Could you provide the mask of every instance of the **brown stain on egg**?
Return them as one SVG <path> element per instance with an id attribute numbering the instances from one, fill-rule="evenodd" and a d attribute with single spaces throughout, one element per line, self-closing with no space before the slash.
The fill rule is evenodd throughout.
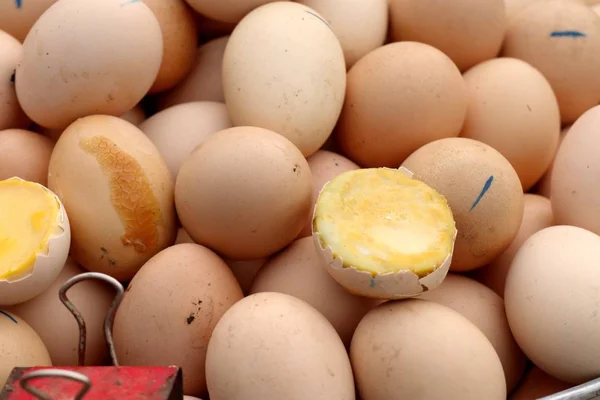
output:
<path id="1" fill-rule="evenodd" d="M 99 164 L 101 169 L 109 178 L 109 186 L 112 205 L 117 212 L 126 230 L 121 236 L 122 243 L 126 246 L 132 246 L 139 254 L 154 249 L 158 246 L 159 237 L 158 226 L 160 218 L 160 205 L 152 190 L 148 179 L 137 160 L 119 148 L 115 143 L 103 136 L 80 139 L 80 147 L 86 152 L 94 156 Z"/>

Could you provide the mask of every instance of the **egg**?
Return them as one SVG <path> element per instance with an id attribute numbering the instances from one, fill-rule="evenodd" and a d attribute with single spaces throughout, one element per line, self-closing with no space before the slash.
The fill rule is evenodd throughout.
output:
<path id="1" fill-rule="evenodd" d="M 541 196 L 533 194 L 524 194 L 524 210 L 521 225 L 517 234 L 507 249 L 488 265 L 475 271 L 473 277 L 484 284 L 495 292 L 498 296 L 503 297 L 504 293 L 506 278 L 512 262 L 516 253 L 527 239 L 536 232 L 553 225 L 553 215 L 550 200 Z"/>
<path id="2" fill-rule="evenodd" d="M 512 18 L 504 43 L 503 54 L 508 57 L 518 58 L 527 62 L 540 71 L 551 84 L 559 103 L 562 122 L 566 124 L 573 122 L 587 110 L 598 104 L 600 97 L 600 76 L 596 73 L 600 66 L 600 20 L 590 8 L 578 2 L 566 0 L 535 1 Z"/>
<path id="3" fill-rule="evenodd" d="M 436 139 L 458 136 L 464 121 L 467 109 L 467 93 L 465 84 L 459 70 L 445 54 L 429 45 L 413 42 L 402 42 L 385 45 L 371 52 L 358 61 L 348 72 L 348 87 L 345 102 L 336 133 L 341 148 L 351 160 L 364 167 L 385 167 L 397 168 L 414 150 Z"/>
<path id="4" fill-rule="evenodd" d="M 47 184 L 48 167 L 54 144 L 51 140 L 41 135 L 30 131 L 18 129 L 9 129 L 0 131 L 0 180 L 7 179 L 16 176 L 28 181 L 36 182 L 43 185 Z"/>
<path id="5" fill-rule="evenodd" d="M 183 79 L 192 68 L 196 54 L 197 40 L 197 29 L 193 11 L 184 0 L 143 0 L 144 4 L 152 10 L 161 28 L 163 43 L 163 54 L 161 66 L 149 93 L 161 92 L 173 87 Z"/>
<path id="6" fill-rule="evenodd" d="M 308 164 L 311 172 L 313 184 L 313 193 L 312 208 L 316 203 L 319 193 L 325 184 L 343 172 L 357 169 L 360 167 L 345 157 L 327 150 L 320 150 L 307 158 Z M 312 213 L 308 215 L 306 224 L 301 232 L 299 237 L 307 237 L 312 235 Z"/>
<path id="7" fill-rule="evenodd" d="M 54 366 L 76 366 L 78 362 L 79 327 L 76 320 L 60 300 L 58 295 L 60 287 L 69 279 L 84 272 L 72 259 L 67 259 L 61 273 L 48 289 L 33 299 L 7 309 L 11 313 L 18 315 L 36 331 L 46 345 Z M 68 292 L 68 298 L 81 313 L 86 324 L 86 346 L 85 363 L 89 366 L 103 365 L 108 356 L 108 348 L 106 344 L 104 333 L 104 321 L 114 297 L 113 289 L 100 282 L 88 280 L 72 287 Z"/>
<path id="8" fill-rule="evenodd" d="M 563 140 L 555 159 L 551 179 L 551 202 L 556 224 L 574 225 L 591 231 L 600 234 L 600 194 L 596 182 L 597 177 L 600 172 L 600 164 L 595 150 L 598 145 L 597 127 L 600 122 L 600 106 L 596 106 L 584 114 L 571 128 Z"/>
<path id="9" fill-rule="evenodd" d="M 224 22 L 235 23 L 241 20 L 243 17 L 254 9 L 262 5 L 273 2 L 278 0 L 236 0 L 232 1 L 212 0 L 186 0 L 191 7 L 196 11 L 201 14 L 215 20 Z"/>
<path id="10" fill-rule="evenodd" d="M 143 266 L 130 283 L 115 315 L 113 337 L 118 358 L 123 365 L 163 366 L 178 365 L 183 369 L 184 394 L 197 395 L 206 391 L 205 368 L 205 359 L 208 343 L 215 326 L 229 308 L 244 296 L 229 268 L 215 253 L 200 245 L 186 243 L 173 246 L 157 254 Z"/>
<path id="11" fill-rule="evenodd" d="M 560 114 L 557 100 L 551 86 L 541 73 L 523 61 L 511 58 L 499 58 L 484 62 L 467 71 L 464 76 L 469 94 L 469 105 L 465 122 L 460 135 L 477 140 L 492 146 L 507 158 L 519 176 L 524 190 L 529 190 L 542 176 L 552 162 L 558 146 L 560 129 Z"/>
<path id="12" fill-rule="evenodd" d="M 8 34 L 0 30 L 0 51 L 2 54 L 0 61 L 0 131 L 11 128 L 26 128 L 30 123 L 30 121 L 23 111 L 18 101 L 15 89 L 15 70 L 22 57 L 22 46 L 20 42 Z M 0 23 L 0 29 L 2 29 L 1 21 Z M 1 10 L 4 5 L 0 5 Z"/>
<path id="13" fill-rule="evenodd" d="M 284 136 L 297 146 L 306 157 L 316 152 L 325 142 L 332 132 L 342 109 L 346 87 L 346 71 L 343 51 L 339 41 L 326 21 L 311 8 L 292 2 L 274 2 L 260 7 L 248 14 L 236 27 L 230 37 L 224 53 L 222 74 L 224 96 L 234 126 L 256 126 L 274 131 Z M 265 40 L 266 36 L 274 39 Z"/>
<path id="14" fill-rule="evenodd" d="M 456 274 L 448 274 L 441 285 L 434 290 L 423 293 L 419 298 L 436 302 L 452 309 L 468 319 L 484 334 L 493 346 L 501 361 L 504 371 L 507 387 L 507 392 L 511 392 L 519 382 L 525 370 L 526 359 L 512 336 L 504 310 L 504 303 L 501 297 L 496 294 L 490 289 L 476 281 Z"/>
<path id="15" fill-rule="evenodd" d="M 521 11 L 531 4 L 535 2 L 541 0 L 504 0 L 506 12 L 509 24 L 511 19 Z"/>
<path id="16" fill-rule="evenodd" d="M 519 386 L 509 397 L 509 400 L 531 400 L 538 399 L 545 396 L 549 396 L 570 388 L 572 385 L 560 381 L 548 375 L 535 366 L 531 371 L 528 372 Z"/>
<path id="17" fill-rule="evenodd" d="M 508 247 L 517 234 L 522 221 L 523 209 L 523 193 L 519 177 L 507 159 L 491 147 L 483 143 L 467 138 L 448 138 L 429 143 L 411 154 L 402 165 L 415 174 L 415 179 L 421 180 L 439 192 L 446 198 L 454 216 L 458 233 L 455 245 L 451 271 L 467 271 L 481 267 L 492 261 Z"/>
<path id="18" fill-rule="evenodd" d="M 197 48 L 196 57 L 192 69 L 184 79 L 173 89 L 163 93 L 159 97 L 158 105 L 161 110 L 171 107 L 178 104 L 197 101 L 204 101 L 225 102 L 222 85 L 222 62 L 225 49 L 229 36 L 224 36 L 210 41 Z"/>
<path id="19" fill-rule="evenodd" d="M 540 180 L 536 185 L 536 193 L 550 199 L 551 189 L 551 177 L 554 166 L 555 156 L 552 162 L 547 170 Z M 567 133 L 570 129 L 572 125 L 568 125 L 562 129 L 559 138 L 559 148 L 562 142 L 562 141 Z M 557 150 L 558 153 L 558 147 Z"/>
<path id="20" fill-rule="evenodd" d="M 204 142 L 210 134 L 232 127 L 226 106 L 222 103 L 212 102 L 191 102 L 173 106 L 158 112 L 142 123 L 139 127 L 155 145 L 166 162 L 173 178 L 176 178 L 180 167 L 184 160 L 196 147 Z"/>
<path id="21" fill-rule="evenodd" d="M 350 355 L 357 385 L 361 398 L 370 400 L 416 399 L 506 400 L 506 386 L 502 365 L 492 345 L 481 331 L 466 318 L 449 308 L 431 301 L 409 299 L 384 303 L 368 313 L 359 324 L 352 340 Z"/>
<path id="22" fill-rule="evenodd" d="M 249 296 L 238 302 L 225 313 L 215 328 L 208 346 L 206 361 L 207 382 L 211 400 L 241 400 L 252 399 L 275 400 L 283 399 L 292 400 L 355 400 L 355 391 L 351 367 L 344 345 L 333 327 L 320 313 L 303 301 L 283 293 L 258 293 Z"/>
<path id="23" fill-rule="evenodd" d="M 0 250 L 0 306 L 10 306 L 30 300 L 47 289 L 57 277 L 63 268 L 69 252 L 71 235 L 69 220 L 60 199 L 52 192 L 40 184 L 15 177 L 0 181 Z"/>
<path id="24" fill-rule="evenodd" d="M 9 0 L 0 2 L 0 30 L 5 31 L 17 39 L 22 42 L 25 38 L 31 28 L 39 17 L 51 6 L 59 0 L 17 0 L 11 1 Z"/>
<path id="25" fill-rule="evenodd" d="M 347 0 L 343 1 L 327 0 L 298 0 L 298 2 L 311 8 L 324 17 L 339 40 L 344 52 L 344 57 L 348 68 L 352 66 L 356 61 L 368 53 L 384 44 L 388 27 L 388 7 L 387 0 Z"/>
<path id="26" fill-rule="evenodd" d="M 394 40 L 412 41 L 425 43 L 433 46 L 441 50 L 451 58 L 461 71 L 465 70 L 481 62 L 495 57 L 500 51 L 507 27 L 507 19 L 503 0 L 458 0 L 441 2 L 436 0 L 390 0 L 390 29 Z"/>
<path id="27" fill-rule="evenodd" d="M 19 102 L 27 115 L 36 123 L 47 128 L 62 129 L 78 118 L 94 114 L 106 114 L 118 116 L 134 107 L 148 91 L 156 78 L 162 59 L 162 36 L 160 26 L 150 9 L 141 1 L 105 0 L 87 0 L 84 7 L 79 0 L 61 0 L 48 9 L 36 22 L 23 44 L 23 57 L 16 70 L 16 90 Z"/>
<path id="28" fill-rule="evenodd" d="M 13 314 L 0 310 L 0 342 L 2 345 L 0 348 L 0 388 L 4 386 L 13 368 L 17 367 L 52 366 L 51 360 L 47 349 L 39 336 L 24 320 Z"/>
<path id="29" fill-rule="evenodd" d="M 137 126 L 141 124 L 146 118 L 146 116 L 145 112 L 141 106 L 137 105 L 131 109 L 120 116 L 123 119 Z"/>
<path id="30" fill-rule="evenodd" d="M 259 127 L 234 127 L 215 133 L 209 137 L 186 158 L 178 173 L 175 190 L 175 201 L 178 215 L 184 228 L 193 240 L 214 250 L 226 258 L 234 260 L 247 260 L 267 257 L 291 243 L 301 230 L 311 210 L 312 180 L 308 164 L 300 151 L 286 138 L 274 132 Z"/>
<path id="31" fill-rule="evenodd" d="M 345 344 L 349 345 L 353 334 L 356 327 L 364 315 L 379 302 L 350 294 L 331 277 L 322 264 L 311 237 L 305 237 L 294 242 L 282 252 L 272 258 L 263 266 L 254 279 L 250 293 L 267 292 L 276 292 L 285 293 L 305 301 L 326 317 L 333 326 Z"/>
<path id="32" fill-rule="evenodd" d="M 505 294 L 505 307 L 511 329 L 518 344 L 532 362 L 549 375 L 568 383 L 579 384 L 596 378 L 600 373 L 600 360 L 596 356 L 600 350 L 598 342 L 588 340 L 600 329 L 600 319 L 595 317 L 600 311 L 600 293 L 597 289 L 597 283 L 600 277 L 596 256 L 600 256 L 600 236 L 581 228 L 563 225 L 548 227 L 532 235 L 521 247 L 513 259 L 506 281 Z"/>
<path id="33" fill-rule="evenodd" d="M 155 146 L 137 127 L 118 117 L 98 115 L 79 119 L 65 130 L 56 144 L 49 165 L 49 187 L 61 198 L 71 219 L 73 238 L 71 254 L 75 261 L 86 269 L 95 272 L 101 272 L 123 281 L 131 279 L 140 267 L 155 254 L 173 243 L 176 233 L 173 193 L 173 183 L 168 169 Z"/>

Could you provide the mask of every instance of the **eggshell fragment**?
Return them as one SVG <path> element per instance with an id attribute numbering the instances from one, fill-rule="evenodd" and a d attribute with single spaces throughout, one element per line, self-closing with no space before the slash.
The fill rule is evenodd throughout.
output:
<path id="1" fill-rule="evenodd" d="M 310 8 L 294 2 L 275 2 L 258 8 L 246 16 L 235 28 L 228 41 L 223 60 L 223 90 L 232 121 L 237 126 L 255 126 L 272 130 L 284 136 L 297 146 L 305 157 L 315 153 L 325 142 L 331 133 L 341 112 L 346 88 L 346 69 L 342 47 L 328 24 Z M 274 40 L 264 40 L 268 36 Z"/>
<path id="2" fill-rule="evenodd" d="M 348 87 L 344 106 L 336 132 L 338 143 L 351 160 L 364 167 L 385 167 L 397 168 L 411 153 L 427 143 L 441 138 L 458 136 L 466 115 L 467 107 L 467 94 L 464 81 L 458 69 L 448 57 L 440 51 L 426 44 L 411 42 L 387 44 L 371 52 L 357 62 L 348 73 Z"/>
<path id="3" fill-rule="evenodd" d="M 600 67 L 600 18 L 587 6 L 579 2 L 567 0 L 536 1 L 518 13 L 511 21 L 504 43 L 503 52 L 504 56 L 522 59 L 540 71 L 551 84 L 559 103 L 562 123 L 572 123 L 587 110 L 598 104 L 600 89 L 600 76 L 597 72 Z"/>
<path id="4" fill-rule="evenodd" d="M 70 254 L 81 266 L 90 271 L 106 273 L 120 280 L 130 280 L 140 267 L 155 254 L 173 243 L 176 233 L 173 199 L 173 182 L 166 164 L 151 141 L 135 126 L 118 117 L 98 115 L 79 119 L 65 130 L 56 144 L 50 161 L 48 182 L 51 189 L 55 191 L 64 203 L 72 222 L 73 242 Z"/>
<path id="5" fill-rule="evenodd" d="M 268 130 L 255 127 L 235 127 L 215 133 L 191 153 L 181 166 L 176 182 L 175 199 L 178 215 L 186 232 L 198 243 L 203 244 L 229 259 L 236 260 L 247 260 L 267 257 L 291 243 L 301 230 L 310 211 L 312 187 L 310 170 L 306 161 L 298 149 L 287 138 Z"/>
<path id="6" fill-rule="evenodd" d="M 420 180 L 431 186 L 445 197 L 452 210 L 458 231 L 451 268 L 452 271 L 467 271 L 481 267 L 492 261 L 508 247 L 517 234 L 523 216 L 523 194 L 520 180 L 514 169 L 506 158 L 486 144 L 467 138 L 448 138 L 429 143 L 413 153 L 404 161 L 403 166 L 412 171 L 416 179 Z"/>
<path id="7" fill-rule="evenodd" d="M 8 34 L 0 30 L 0 51 L 2 58 L 0 58 L 0 130 L 12 128 L 26 128 L 31 122 L 22 110 L 17 98 L 15 87 L 15 70 L 22 57 L 22 46 L 20 42 Z M 0 4 L 0 11 L 4 5 Z M 0 29 L 2 28 L 0 23 Z"/>
<path id="8" fill-rule="evenodd" d="M 23 57 L 16 70 L 16 90 L 19 102 L 27 115 L 38 124 L 47 128 L 62 129 L 78 118 L 94 114 L 121 115 L 136 105 L 148 91 L 156 78 L 162 59 L 162 37 L 160 26 L 151 10 L 141 1 L 125 3 L 121 0 L 88 0 L 83 8 L 79 0 L 61 0 L 48 9 L 37 21 L 23 44 Z"/>
<path id="9" fill-rule="evenodd" d="M 0 132 L 0 181 L 15 176 L 19 177 L 22 179 L 46 185 L 47 183 L 48 168 L 54 144 L 51 140 L 43 136 L 33 132 L 19 129 L 9 129 Z"/>
<path id="10" fill-rule="evenodd" d="M 17 367 L 52 366 L 51 360 L 47 349 L 39 336 L 24 320 L 13 314 L 0 310 L 0 342 L 2 345 L 0 348 L 0 388 L 4 386 L 13 368 Z"/>
<path id="11" fill-rule="evenodd" d="M 371 400 L 408 399 L 506 400 L 506 386 L 502 365 L 493 347 L 483 333 L 466 318 L 449 308 L 431 301 L 408 299 L 407 300 L 386 302 L 368 313 L 359 324 L 352 340 L 350 355 L 357 385 L 361 398 Z"/>
<path id="12" fill-rule="evenodd" d="M 54 366 L 76 366 L 78 361 L 79 327 L 74 317 L 59 299 L 58 295 L 60 287 L 69 279 L 84 272 L 70 257 L 66 262 L 60 274 L 48 289 L 33 299 L 7 309 L 7 311 L 18 315 L 34 328 L 46 345 Z M 80 283 L 69 290 L 68 297 L 81 313 L 86 324 L 87 332 L 85 363 L 89 366 L 103 365 L 108 358 L 108 348 L 106 344 L 104 333 L 104 321 L 114 297 L 113 289 L 101 282 L 89 280 Z"/>
<path id="13" fill-rule="evenodd" d="M 21 42 L 23 42 L 26 36 L 38 18 L 51 6 L 58 0 L 31 0 L 21 1 L 4 1 L 0 2 L 0 29 L 8 33 Z"/>
<path id="14" fill-rule="evenodd" d="M 364 315 L 379 302 L 353 295 L 347 291 L 332 278 L 322 264 L 311 237 L 305 237 L 294 242 L 282 252 L 269 260 L 258 273 L 254 279 L 250 293 L 267 292 L 276 292 L 285 293 L 305 301 L 326 317 L 336 330 L 344 343 L 348 346 L 356 327 Z"/>
<path id="15" fill-rule="evenodd" d="M 191 7 L 201 14 L 218 21 L 233 23 L 240 21 L 243 17 L 259 6 L 276 1 L 288 1 L 286 0 L 202 0 L 186 0 Z"/>
<path id="16" fill-rule="evenodd" d="M 572 385 L 560 381 L 548 375 L 535 366 L 531 371 L 527 373 L 523 380 L 515 391 L 510 395 L 509 400 L 536 400 L 545 396 L 553 395 L 564 390 L 569 389 Z"/>
<path id="17" fill-rule="evenodd" d="M 143 266 L 130 283 L 115 316 L 113 335 L 118 358 L 122 365 L 179 365 L 184 371 L 184 393 L 197 396 L 206 390 L 205 361 L 208 342 L 215 326 L 226 310 L 243 297 L 241 290 L 229 268 L 215 253 L 204 247 L 196 244 L 178 244 L 158 253 Z"/>
<path id="18" fill-rule="evenodd" d="M 596 316 L 600 311 L 600 293 L 597 289 L 597 283 L 600 279 L 600 272 L 597 261 L 600 256 L 600 236 L 581 228 L 563 225 L 546 228 L 532 235 L 521 247 L 514 258 L 507 277 L 505 292 L 505 307 L 511 329 L 518 344 L 532 362 L 545 372 L 558 379 L 573 384 L 580 384 L 596 378 L 600 373 L 600 359 L 596 356 L 600 351 L 600 343 L 588 339 L 600 330 L 600 320 Z"/>
<path id="19" fill-rule="evenodd" d="M 323 316 L 302 300 L 282 293 L 258 293 L 244 298 L 228 310 L 215 327 L 208 348 L 206 362 L 207 381 L 211 400 L 283 399 L 292 400 L 355 400 L 355 392 L 351 366 L 345 349 L 335 330 Z"/>

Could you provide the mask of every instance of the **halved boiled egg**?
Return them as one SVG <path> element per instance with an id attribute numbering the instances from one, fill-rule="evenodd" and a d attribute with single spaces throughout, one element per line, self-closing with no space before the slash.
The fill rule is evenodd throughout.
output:
<path id="1" fill-rule="evenodd" d="M 48 189 L 40 184 L 14 177 L 0 182 L 0 306 L 8 306 L 24 302 L 31 299 L 46 290 L 58 276 L 65 264 L 70 249 L 70 226 L 66 212 L 58 197 Z"/>
<path id="2" fill-rule="evenodd" d="M 318 197 L 313 214 L 313 237 L 319 254 L 333 278 L 350 292 L 366 297 L 382 299 L 397 299 L 414 296 L 439 285 L 445 277 L 450 266 L 457 232 L 452 212 L 445 198 L 425 183 L 412 178 L 413 174 L 402 166 L 400 169 L 374 168 L 354 170 L 342 173 L 324 186 Z"/>

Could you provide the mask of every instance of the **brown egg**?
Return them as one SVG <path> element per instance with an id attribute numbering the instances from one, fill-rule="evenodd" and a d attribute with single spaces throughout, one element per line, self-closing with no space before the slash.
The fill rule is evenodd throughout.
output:
<path id="1" fill-rule="evenodd" d="M 596 106 L 584 114 L 571 128 L 563 140 L 555 159 L 551 179 L 551 197 L 552 207 L 556 224 L 578 226 L 596 233 L 600 235 L 600 191 L 597 184 L 597 178 L 600 171 L 600 161 L 596 150 L 600 143 L 600 139 L 597 134 L 600 121 L 600 106 Z"/>
<path id="2" fill-rule="evenodd" d="M 536 193 L 550 199 L 551 189 L 551 176 L 554 166 L 554 162 L 555 156 L 552 162 L 547 170 L 540 180 L 537 184 Z M 571 126 L 570 124 L 562 129 L 559 138 L 559 146 L 561 145 L 566 133 L 570 130 Z M 558 146 L 557 149 L 558 152 Z"/>
<path id="3" fill-rule="evenodd" d="M 241 290 L 229 268 L 215 253 L 202 246 L 194 244 L 178 244 L 158 253 L 143 266 L 130 283 L 115 316 L 113 335 L 118 358 L 123 365 L 165 366 L 178 365 L 183 369 L 185 394 L 198 395 L 206 392 L 205 365 L 206 351 L 210 337 L 216 324 L 227 309 L 243 297 Z"/>
<path id="4" fill-rule="evenodd" d="M 0 29 L 8 33 L 17 39 L 22 42 L 25 38 L 31 28 L 39 17 L 58 0 L 18 0 L 12 1 L 8 0 L 0 1 Z"/>
<path id="5" fill-rule="evenodd" d="M 79 0 L 62 0 L 48 10 L 35 24 L 23 45 L 23 57 L 16 70 L 16 89 L 19 102 L 27 115 L 39 125 L 55 129 L 64 128 L 78 118 L 94 114 L 120 115 L 134 107 L 148 91 L 156 77 L 162 60 L 162 37 L 160 27 L 152 12 L 143 2 L 118 0 L 87 0 L 84 7 Z"/>
<path id="6" fill-rule="evenodd" d="M 16 176 L 28 181 L 36 182 L 46 186 L 48 175 L 48 168 L 54 144 L 51 140 L 41 135 L 34 132 L 18 129 L 9 129 L 0 132 L 0 180 L 4 180 Z"/>
<path id="7" fill-rule="evenodd" d="M 509 400 L 536 400 L 542 397 L 552 395 L 570 388 L 572 385 L 558 380 L 548 375 L 535 366 L 531 371 L 527 373 L 523 380 L 515 391 L 509 396 Z"/>
<path id="8" fill-rule="evenodd" d="M 305 157 L 315 153 L 325 142 L 330 135 L 340 115 L 346 88 L 346 71 L 343 51 L 339 41 L 327 23 L 311 9 L 301 4 L 290 2 L 275 2 L 256 9 L 241 21 L 232 33 L 226 48 L 223 60 L 223 91 L 232 121 L 237 126 L 256 126 L 271 130 L 285 136 L 300 149 Z M 267 36 L 274 39 L 265 40 Z"/>
<path id="9" fill-rule="evenodd" d="M 493 347 L 483 333 L 466 318 L 449 308 L 430 301 L 409 299 L 407 300 L 386 302 L 368 313 L 359 324 L 352 340 L 350 354 L 356 382 L 361 398 L 367 400 L 417 399 L 506 400 L 506 386 L 502 365 Z"/>
<path id="10" fill-rule="evenodd" d="M 321 0 L 297 0 L 301 3 L 311 8 L 325 18 L 340 41 L 343 49 L 347 68 L 349 68 L 360 58 L 384 44 L 388 27 L 388 5 L 387 0 L 347 0 L 343 1 Z"/>
<path id="11" fill-rule="evenodd" d="M 506 279 L 505 298 L 505 307 L 510 326 L 517 343 L 532 362 L 546 372 L 556 378 L 572 384 L 580 384 L 600 376 L 600 359 L 596 356 L 600 351 L 600 343 L 588 339 L 600 330 L 600 319 L 596 317 L 600 311 L 600 292 L 597 287 L 600 276 L 597 260 L 600 255 L 600 236 L 578 227 L 564 225 L 548 227 L 532 235 L 521 247 L 515 256 Z"/>
<path id="12" fill-rule="evenodd" d="M 559 103 L 562 123 L 572 123 L 587 110 L 596 105 L 600 99 L 600 76 L 597 72 L 600 67 L 600 18 L 587 6 L 578 2 L 567 0 L 549 0 L 535 2 L 517 14 L 511 21 L 504 44 L 503 55 L 524 60 L 543 73 L 552 86 Z"/>
<path id="13" fill-rule="evenodd" d="M 356 326 L 367 312 L 380 302 L 351 294 L 336 282 L 323 266 L 318 256 L 312 237 L 306 237 L 293 242 L 290 246 L 267 262 L 256 276 L 251 289 L 250 293 L 265 292 L 276 292 L 285 293 L 305 301 L 326 317 L 336 330 L 345 344 L 349 345 Z"/>
<path id="14" fill-rule="evenodd" d="M 553 225 L 553 218 L 550 200 L 541 196 L 533 194 L 524 194 L 524 209 L 523 216 L 520 228 L 516 236 L 508 248 L 486 267 L 476 270 L 473 277 L 494 291 L 499 297 L 504 297 L 504 291 L 506 278 L 514 256 L 528 238 L 536 232 Z"/>
<path id="15" fill-rule="evenodd" d="M 0 387 L 4 387 L 5 383 L 13 368 L 18 367 L 52 366 L 50 356 L 44 344 L 39 336 L 24 320 L 13 314 L 0 310 L 0 343 L 3 343 L 0 347 Z"/>
<path id="16" fill-rule="evenodd" d="M 15 70 L 22 56 L 22 46 L 20 42 L 8 34 L 0 30 L 0 53 L 3 55 L 0 59 L 0 130 L 15 128 L 26 128 L 30 124 L 30 120 L 25 114 L 19 105 L 15 89 Z M 4 7 L 0 4 L 0 10 Z"/>
<path id="17" fill-rule="evenodd" d="M 47 346 L 53 365 L 58 366 L 76 366 L 78 361 L 79 327 L 74 317 L 63 304 L 58 297 L 60 287 L 69 279 L 84 272 L 72 259 L 68 259 L 60 275 L 50 287 L 40 295 L 31 300 L 8 309 L 11 312 L 20 316 L 36 331 Z M 69 299 L 82 314 L 87 327 L 86 354 L 85 361 L 87 365 L 92 366 L 103 365 L 108 355 L 108 348 L 104 334 L 104 321 L 115 295 L 112 287 L 97 281 L 88 280 L 74 285 L 67 293 Z"/>
<path id="18" fill-rule="evenodd" d="M 456 274 L 448 274 L 442 284 L 436 289 L 423 293 L 420 298 L 436 302 L 452 309 L 468 319 L 485 335 L 494 347 L 503 366 L 508 392 L 512 391 L 520 380 L 525 370 L 526 359 L 512 336 L 504 310 L 504 301 L 490 289 L 476 281 Z"/>
<path id="19" fill-rule="evenodd" d="M 531 188 L 541 177 L 551 164 L 558 146 L 560 128 L 560 114 L 556 98 L 549 83 L 539 71 L 521 60 L 510 58 L 499 58 L 487 61 L 474 67 L 465 73 L 464 77 L 469 94 L 469 105 L 461 136 L 468 137 L 488 144 L 506 157 L 518 174 L 525 191 Z"/>
<path id="20" fill-rule="evenodd" d="M 146 116 L 145 112 L 141 106 L 139 104 L 119 117 L 137 126 L 141 124 L 146 118 Z"/>
<path id="21" fill-rule="evenodd" d="M 207 382 L 211 400 L 245 400 L 250 399 L 273 400 L 355 400 L 355 391 L 351 366 L 344 346 L 331 324 L 315 309 L 300 299 L 281 293 L 258 293 L 244 298 L 228 310 L 216 326 L 208 347 L 206 362 Z"/>
<path id="22" fill-rule="evenodd" d="M 239 21 L 246 15 L 254 9 L 262 5 L 273 2 L 278 0 L 236 0 L 232 1 L 214 0 L 186 0 L 190 6 L 196 10 L 197 12 L 214 20 L 226 22 L 235 23 Z M 279 0 L 281 1 L 288 1 L 286 0 Z"/>
<path id="23" fill-rule="evenodd" d="M 429 44 L 441 50 L 451 58 L 461 71 L 465 70 L 481 62 L 495 57 L 500 51 L 507 27 L 507 19 L 503 0 L 457 0 L 440 2 L 436 0 L 390 0 L 390 27 L 394 41 L 414 41 Z"/>
<path id="24" fill-rule="evenodd" d="M 311 212 L 312 180 L 308 164 L 298 149 L 287 138 L 268 130 L 255 127 L 235 127 L 215 133 L 191 153 L 181 166 L 176 182 L 175 197 L 177 212 L 184 228 L 195 241 L 215 250 L 226 258 L 237 260 L 247 260 L 267 257 L 291 243 L 304 226 L 307 216 Z"/>
<path id="25" fill-rule="evenodd" d="M 214 102 L 190 102 L 171 107 L 157 113 L 142 123 L 139 127 L 155 145 L 166 162 L 174 180 L 182 163 L 187 156 L 211 134 L 232 127 L 226 104 Z"/>
<path id="26" fill-rule="evenodd" d="M 486 144 L 467 138 L 449 138 L 436 141 L 422 147 L 411 155 L 402 165 L 415 174 L 415 179 L 421 180 L 445 196 L 452 210 L 458 232 L 455 244 L 451 268 L 452 271 L 467 271 L 481 267 L 492 261 L 508 247 L 517 234 L 523 216 L 523 193 L 518 176 L 506 158 Z"/>
<path id="27" fill-rule="evenodd" d="M 230 36 L 225 36 L 211 41 L 199 47 L 196 54 L 196 58 L 192 69 L 188 75 L 173 89 L 163 94 L 159 97 L 159 109 L 164 109 L 178 104 L 196 101 L 204 101 L 225 102 L 222 86 L 222 74 L 221 70 L 224 50 Z"/>
<path id="28" fill-rule="evenodd" d="M 152 11 L 160 24 L 163 40 L 163 57 L 158 75 L 150 89 L 150 93 L 162 92 L 173 87 L 183 79 L 191 69 L 195 58 L 197 43 L 197 31 L 194 13 L 184 0 L 142 0 Z"/>
<path id="29" fill-rule="evenodd" d="M 440 51 L 426 44 L 411 42 L 401 42 L 386 45 L 375 50 L 358 61 L 349 71 L 347 93 L 337 132 L 337 138 L 341 148 L 355 162 L 365 167 L 375 167 L 384 166 L 396 168 L 416 149 L 434 140 L 458 135 L 465 119 L 467 107 L 467 94 L 465 84 L 459 71 L 449 58 Z"/>
<path id="30" fill-rule="evenodd" d="M 49 188 L 57 194 L 65 206 L 70 219 L 72 236 L 71 255 L 82 266 L 91 271 L 102 272 L 124 281 L 132 278 L 139 268 L 156 253 L 173 243 L 176 232 L 173 202 L 173 182 L 167 167 L 154 145 L 138 128 L 121 118 L 109 116 L 90 116 L 76 121 L 65 130 L 56 144 L 50 161 L 48 182 Z"/>
<path id="31" fill-rule="evenodd" d="M 313 197 L 311 210 L 313 209 L 320 191 L 326 183 L 343 172 L 360 168 L 355 163 L 340 155 L 326 150 L 319 150 L 314 154 L 307 158 L 308 163 L 311 172 L 313 184 Z M 299 238 L 312 235 L 312 211 L 307 218 L 306 224 L 300 234 Z"/>

